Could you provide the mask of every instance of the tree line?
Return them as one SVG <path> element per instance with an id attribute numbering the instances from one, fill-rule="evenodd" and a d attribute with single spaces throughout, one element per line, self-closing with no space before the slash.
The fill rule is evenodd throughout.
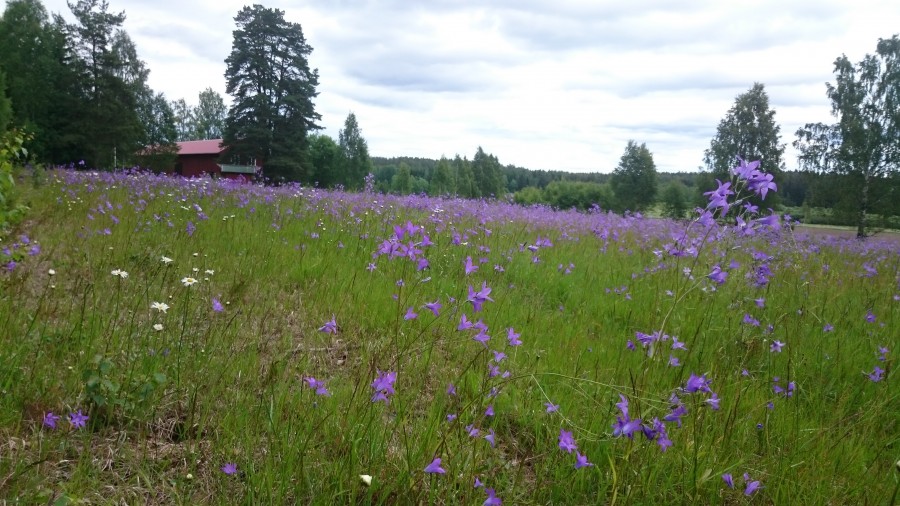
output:
<path id="1" fill-rule="evenodd" d="M 9 0 L 0 20 L 0 132 L 12 127 L 28 133 L 25 145 L 33 160 L 54 163 L 77 162 L 89 167 L 108 168 L 132 163 L 161 168 L 174 163 L 175 141 L 223 137 L 231 163 L 261 163 L 270 182 L 296 181 L 327 187 L 361 188 L 366 175 L 373 172 L 377 189 L 387 192 L 456 195 L 468 198 L 509 198 L 524 204 L 542 203 L 564 208 L 657 211 L 677 218 L 701 200 L 699 190 L 727 177 L 738 159 L 761 160 L 763 171 L 775 175 L 779 191 L 765 202 L 753 202 L 768 207 L 829 208 L 829 220 L 854 224 L 862 237 L 877 221 L 898 215 L 898 162 L 900 158 L 900 38 L 879 39 L 875 52 L 854 65 L 844 54 L 834 64 L 835 82 L 825 85 L 835 122 L 808 124 L 794 133 L 800 171 L 787 172 L 780 129 L 763 84 L 758 82 L 737 98 L 720 122 L 697 174 L 658 174 L 649 147 L 635 140 L 629 141 L 617 167 L 609 174 L 573 174 L 560 171 L 534 171 L 502 163 L 479 146 L 471 158 L 458 156 L 433 160 L 416 158 L 372 159 L 355 115 L 350 111 L 336 140 L 319 132 L 321 116 L 315 110 L 319 74 L 307 61 L 313 49 L 304 36 L 301 25 L 284 19 L 284 11 L 257 5 L 243 7 L 234 18 L 233 40 L 224 75 L 230 106 L 210 87 L 199 94 L 196 106 L 183 99 L 171 101 L 146 85 L 149 71 L 122 25 L 126 13 L 110 11 L 107 0 L 80 0 L 67 4 L 76 22 L 68 23 L 58 14 L 49 15 L 39 0 Z"/>

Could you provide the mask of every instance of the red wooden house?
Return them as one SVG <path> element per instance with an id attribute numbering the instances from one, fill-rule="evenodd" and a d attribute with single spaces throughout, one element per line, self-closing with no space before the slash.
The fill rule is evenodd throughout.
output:
<path id="1" fill-rule="evenodd" d="M 231 179 L 253 179 L 261 168 L 254 163 L 247 165 L 236 165 L 219 163 L 228 148 L 222 145 L 222 139 L 213 139 L 211 140 L 202 140 L 177 142 L 178 154 L 174 172 L 185 177 L 194 177 L 212 174 Z"/>

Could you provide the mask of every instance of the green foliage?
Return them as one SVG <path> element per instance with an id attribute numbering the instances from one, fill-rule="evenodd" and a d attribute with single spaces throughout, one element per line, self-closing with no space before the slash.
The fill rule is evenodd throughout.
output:
<path id="1" fill-rule="evenodd" d="M 539 188 L 532 186 L 528 186 L 516 192 L 513 197 L 514 202 L 521 205 L 531 205 L 545 203 L 543 191 Z"/>
<path id="2" fill-rule="evenodd" d="M 775 121 L 775 111 L 769 107 L 769 99 L 763 84 L 755 83 L 748 91 L 737 96 L 734 104 L 718 125 L 716 136 L 712 140 L 709 147 L 704 153 L 704 161 L 708 170 L 717 178 L 724 180 L 731 177 L 730 171 L 736 164 L 736 156 L 747 160 L 761 160 L 760 170 L 774 175 L 777 180 L 784 169 L 783 157 L 785 145 L 780 142 L 780 127 Z"/>
<path id="3" fill-rule="evenodd" d="M 6 132 L 12 121 L 12 107 L 10 98 L 7 95 L 7 90 L 5 73 L 3 71 L 1 66 L 0 69 L 0 134 Z"/>
<path id="4" fill-rule="evenodd" d="M 286 21 L 282 10 L 267 8 L 257 4 L 242 8 L 234 19 L 237 27 L 233 32 L 232 50 L 226 61 L 227 91 L 234 99 L 225 121 L 224 144 L 230 147 L 230 154 L 244 161 L 255 160 L 263 165 L 266 176 L 276 181 L 292 181 L 305 179 L 312 170 L 308 158 L 308 133 L 321 127 L 315 124 L 321 117 L 314 109 L 313 98 L 317 95 L 318 71 L 310 69 L 307 58 L 313 50 L 304 37 L 300 24 Z"/>
<path id="5" fill-rule="evenodd" d="M 401 162 L 396 174 L 392 177 L 391 188 L 393 193 L 403 195 L 410 194 L 413 189 L 413 182 L 409 166 L 402 162 Z"/>
<path id="6" fill-rule="evenodd" d="M 900 161 L 900 36 L 895 35 L 890 39 L 879 39 L 875 54 L 868 54 L 855 66 L 844 54 L 834 62 L 835 84 L 827 83 L 827 94 L 832 103 L 832 114 L 837 120 L 836 124 L 810 123 L 797 130 L 794 145 L 799 152 L 798 160 L 803 168 L 819 172 L 844 175 L 844 192 L 852 195 L 858 237 L 866 237 L 869 227 L 868 214 L 878 207 L 886 196 L 896 198 L 896 194 L 880 192 L 878 182 L 892 178 L 897 174 Z"/>
<path id="7" fill-rule="evenodd" d="M 467 198 L 478 198 L 481 194 L 472 168 L 472 164 L 467 160 L 458 155 L 454 158 L 453 165 L 456 172 L 457 188 L 457 192 L 460 197 Z"/>
<path id="8" fill-rule="evenodd" d="M 75 4 L 69 4 L 77 23 L 65 26 L 69 56 L 74 60 L 73 68 L 77 76 L 75 94 L 81 100 L 77 112 L 66 129 L 76 145 L 83 153 L 82 157 L 89 167 L 110 168 L 119 160 L 126 159 L 143 147 L 143 127 L 137 112 L 138 94 L 144 91 L 147 74 L 143 64 L 137 57 L 134 45 L 121 28 L 125 18 L 124 12 L 115 13 L 109 12 L 107 3 L 96 0 L 80 0 Z"/>
<path id="9" fill-rule="evenodd" d="M 447 158 L 442 157 L 438 162 L 431 180 L 429 190 L 429 195 L 451 195 L 455 193 L 456 189 L 456 183 L 450 163 Z"/>
<path id="10" fill-rule="evenodd" d="M 23 216 L 27 208 L 17 202 L 14 173 L 15 164 L 28 156 L 28 150 L 24 147 L 30 136 L 14 129 L 0 132 L 0 237 L 2 237 L 10 225 L 19 221 Z"/>
<path id="11" fill-rule="evenodd" d="M 330 136 L 317 134 L 310 137 L 309 156 L 310 162 L 314 169 L 311 178 L 306 182 L 324 188 L 332 187 L 345 181 L 344 172 L 346 166 L 340 146 Z"/>
<path id="12" fill-rule="evenodd" d="M 652 154 L 644 143 L 638 145 L 635 141 L 629 140 L 624 153 L 617 168 L 613 172 L 610 183 L 616 199 L 617 209 L 621 211 L 627 210 L 636 211 L 643 211 L 654 202 L 657 190 L 657 173 Z"/>
<path id="13" fill-rule="evenodd" d="M 12 123 L 32 133 L 34 137 L 26 143 L 29 151 L 41 160 L 55 151 L 63 133 L 58 126 L 67 120 L 69 103 L 62 95 L 62 90 L 71 80 L 71 72 L 63 62 L 65 35 L 51 23 L 46 10 L 39 0 L 10 0 L 0 19 L 0 69 L 6 73 L 7 93 L 12 101 Z"/>
<path id="14" fill-rule="evenodd" d="M 193 138 L 201 140 L 222 138 L 227 110 L 223 97 L 210 87 L 200 92 L 198 99 L 198 104 L 193 110 L 192 118 L 194 122 L 192 126 L 193 134 Z"/>
<path id="15" fill-rule="evenodd" d="M 664 187 L 661 197 L 663 206 L 663 215 L 670 218 L 676 219 L 680 219 L 684 218 L 688 210 L 688 199 L 687 190 L 683 184 L 677 180 L 673 180 Z"/>
<path id="16" fill-rule="evenodd" d="M 542 190 L 535 187 L 526 187 L 514 194 L 513 201 L 521 205 L 544 204 L 559 209 L 576 209 L 584 211 L 593 209 L 598 207 L 604 210 L 611 210 L 615 201 L 610 185 L 579 181 L 553 181 Z"/>
<path id="17" fill-rule="evenodd" d="M 502 168 L 496 156 L 485 153 L 481 147 L 479 146 L 471 163 L 471 168 L 480 196 L 500 198 L 504 196 L 506 192 L 506 183 Z"/>
<path id="18" fill-rule="evenodd" d="M 349 189 L 360 189 L 363 184 L 363 178 L 373 170 L 373 166 L 369 156 L 367 143 L 362 134 L 354 113 L 350 112 L 345 120 L 344 127 L 339 133 L 339 145 L 343 154 L 345 167 L 343 184 Z"/>
<path id="19" fill-rule="evenodd" d="M 197 132 L 196 123 L 194 116 L 194 108 L 187 104 L 185 98 L 181 98 L 171 102 L 170 107 L 173 112 L 175 120 L 176 136 L 176 141 L 185 141 L 194 140 Z"/>

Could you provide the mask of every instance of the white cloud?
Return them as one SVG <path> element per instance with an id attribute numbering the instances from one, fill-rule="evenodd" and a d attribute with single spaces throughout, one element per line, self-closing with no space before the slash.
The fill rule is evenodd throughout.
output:
<path id="1" fill-rule="evenodd" d="M 890 1 L 791 0 L 752 2 L 637 0 L 629 2 L 557 0 L 505 0 L 490 2 L 440 0 L 415 3 L 397 0 L 375 2 L 320 0 L 281 2 L 288 20 L 300 23 L 313 50 L 309 63 L 320 70 L 320 86 L 316 106 L 326 133 L 336 137 L 349 110 L 355 112 L 374 156 L 472 156 L 479 145 L 503 162 L 538 169 L 608 171 L 615 167 L 628 139 L 647 143 L 661 170 L 694 170 L 702 161 L 702 153 L 735 97 L 757 82 L 765 83 L 786 144 L 790 145 L 795 130 L 805 122 L 830 121 L 824 83 L 832 79 L 832 62 L 844 52 L 853 61 L 874 50 L 877 39 L 900 32 L 900 10 Z M 184 97 L 191 103 L 206 86 L 225 94 L 224 60 L 230 51 L 233 17 L 245 3 L 231 0 L 193 2 L 112 0 L 111 11 L 126 10 L 125 26 L 151 70 L 150 85 L 172 99 Z M 68 13 L 64 0 L 46 2 L 49 11 Z M 793 152 L 788 148 L 787 164 L 793 166 Z"/>

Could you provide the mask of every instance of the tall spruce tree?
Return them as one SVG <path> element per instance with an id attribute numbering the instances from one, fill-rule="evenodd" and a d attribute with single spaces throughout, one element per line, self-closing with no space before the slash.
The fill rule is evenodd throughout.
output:
<path id="1" fill-rule="evenodd" d="M 233 32 L 233 44 L 231 53 L 226 60 L 227 91 L 234 99 L 225 121 L 224 143 L 231 148 L 230 155 L 239 157 L 242 163 L 255 159 L 263 164 L 265 174 L 275 180 L 301 180 L 312 171 L 307 152 L 309 132 L 320 128 L 316 123 L 321 117 L 315 112 L 313 100 L 317 95 L 318 71 L 310 69 L 307 58 L 312 49 L 304 37 L 300 24 L 286 21 L 282 10 L 267 8 L 258 4 L 242 8 L 234 19 L 237 27 Z"/>

